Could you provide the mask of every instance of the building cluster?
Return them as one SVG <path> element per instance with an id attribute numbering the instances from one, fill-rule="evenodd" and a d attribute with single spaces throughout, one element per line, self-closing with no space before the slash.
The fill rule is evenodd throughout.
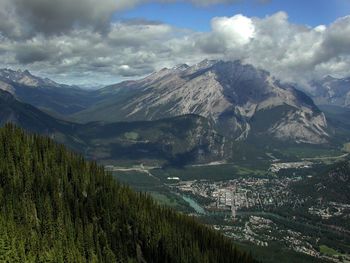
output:
<path id="1" fill-rule="evenodd" d="M 250 178 L 241 178 L 228 181 L 220 181 L 216 182 L 201 180 L 187 181 L 183 181 L 173 184 L 172 187 L 181 192 L 189 193 L 200 198 L 205 198 L 210 204 L 206 206 L 206 209 L 211 210 L 231 211 L 233 218 L 236 215 L 238 210 L 250 210 L 248 209 L 262 210 L 269 207 L 280 207 L 287 204 L 293 207 L 299 206 L 305 202 L 305 200 L 292 195 L 288 185 L 300 179 L 297 178 L 275 178 L 269 179 L 249 177 Z"/>
<path id="2" fill-rule="evenodd" d="M 229 225 L 218 225 L 214 228 L 221 231 L 227 236 L 239 241 L 244 242 L 248 241 L 255 244 L 259 246 L 268 247 L 273 243 L 277 241 L 282 241 L 284 245 L 293 250 L 299 252 L 315 257 L 320 257 L 320 253 L 309 243 L 310 237 L 298 232 L 278 226 L 275 222 L 262 216 L 256 216 L 250 215 L 247 220 L 240 219 L 237 224 Z"/>
<path id="3" fill-rule="evenodd" d="M 312 168 L 313 164 L 312 162 L 307 161 L 304 161 L 300 162 L 295 162 L 277 163 L 272 163 L 270 168 L 269 169 L 270 172 L 276 173 L 284 169 L 305 169 Z"/>
<path id="4" fill-rule="evenodd" d="M 316 204 L 315 205 L 308 208 L 308 212 L 313 215 L 319 216 L 323 219 L 329 219 L 333 217 L 338 217 L 343 215 L 344 214 L 350 214 L 350 204 L 345 204 L 334 202 L 320 202 Z"/>
<path id="5" fill-rule="evenodd" d="M 198 201 L 206 211 L 208 215 L 215 214 L 213 215 L 223 214 L 222 223 L 214 226 L 215 229 L 221 231 L 227 236 L 241 242 L 250 242 L 260 246 L 267 247 L 279 244 L 285 247 L 304 254 L 317 258 L 327 259 L 331 262 L 346 262 L 347 256 L 338 257 L 320 253 L 319 248 L 319 244 L 315 236 L 310 236 L 297 232 L 295 228 L 289 228 L 287 224 L 281 224 L 274 218 L 280 216 L 272 213 L 280 208 L 288 208 L 293 209 L 299 207 L 303 208 L 308 207 L 306 213 L 319 216 L 323 219 L 329 219 L 333 217 L 345 217 L 350 214 L 350 204 L 345 204 L 334 202 L 328 202 L 324 200 L 315 200 L 310 207 L 310 198 L 306 197 L 304 198 L 297 195 L 292 191 L 292 184 L 303 179 L 297 176 L 289 177 L 273 177 L 269 178 L 249 177 L 247 176 L 225 181 L 196 180 L 188 181 L 177 181 L 168 185 L 181 194 L 188 194 Z M 305 168 L 309 165 L 306 161 L 301 163 L 288 163 L 288 167 L 299 167 Z M 332 226 L 340 231 L 345 231 L 341 227 Z M 279 168 L 287 167 L 285 164 L 280 164 Z"/>

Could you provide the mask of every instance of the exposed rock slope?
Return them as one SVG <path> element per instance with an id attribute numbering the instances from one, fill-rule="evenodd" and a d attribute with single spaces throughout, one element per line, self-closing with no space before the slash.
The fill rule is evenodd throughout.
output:
<path id="1" fill-rule="evenodd" d="M 315 81 L 311 84 L 314 88 L 311 95 L 317 104 L 322 105 L 329 105 L 345 107 L 350 108 L 350 78 L 337 79 L 330 76 L 327 77 L 320 81 Z"/>
<path id="2" fill-rule="evenodd" d="M 237 140 L 243 140 L 259 131 L 259 134 L 272 136 L 281 140 L 292 140 L 298 142 L 313 143 L 317 144 L 326 142 L 328 137 L 326 119 L 308 96 L 289 85 L 283 84 L 265 71 L 257 69 L 250 65 L 243 65 L 240 61 L 230 62 L 205 60 L 193 66 L 180 65 L 171 69 L 164 69 L 138 81 L 130 81 L 107 87 L 99 91 L 99 95 L 105 98 L 95 106 L 79 113 L 75 117 L 82 121 L 105 121 L 109 122 L 125 120 L 153 120 L 188 114 L 196 114 L 204 117 L 215 123 L 222 133 Z M 275 118 L 270 118 L 269 113 L 278 110 L 284 113 Z M 258 122 L 264 122 L 264 130 L 257 124 Z M 265 119 L 256 121 L 257 116 Z"/>

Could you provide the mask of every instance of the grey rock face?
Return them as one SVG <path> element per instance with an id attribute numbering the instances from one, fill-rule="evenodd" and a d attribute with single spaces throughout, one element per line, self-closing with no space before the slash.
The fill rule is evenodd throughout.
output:
<path id="1" fill-rule="evenodd" d="M 327 123 L 324 116 L 313 103 L 309 97 L 291 86 L 283 84 L 265 71 L 257 69 L 250 65 L 243 65 L 240 61 L 228 62 L 209 60 L 205 60 L 190 67 L 186 65 L 180 65 L 171 69 L 165 68 L 141 80 L 123 83 L 103 89 L 101 93 L 110 98 L 107 99 L 97 107 L 79 115 L 81 117 L 90 120 L 101 120 L 101 116 L 111 108 L 110 114 L 117 113 L 112 121 L 127 120 L 153 120 L 188 114 L 196 114 L 208 118 L 216 124 L 226 136 L 230 136 L 237 140 L 244 140 L 255 131 L 250 122 L 259 112 L 267 112 L 278 107 L 288 107 L 289 111 L 283 116 L 277 120 L 268 119 L 264 120 L 270 125 L 261 134 L 269 135 L 282 140 L 293 140 L 298 142 L 315 143 L 325 143 L 327 139 Z M 126 91 L 132 92 L 133 96 L 125 96 Z"/>
<path id="2" fill-rule="evenodd" d="M 15 71 L 10 69 L 1 69 L 0 72 L 0 88 L 2 89 L 6 89 L 2 86 L 8 84 L 6 85 L 14 86 L 10 84 L 24 85 L 28 87 L 36 88 L 39 87 L 59 87 L 60 85 L 49 79 L 45 78 L 45 79 L 34 76 L 27 70 L 23 71 L 19 70 Z"/>
<path id="3" fill-rule="evenodd" d="M 314 89 L 311 93 L 311 95 L 315 102 L 320 105 L 330 105 L 337 106 L 346 107 L 350 108 L 350 78 L 337 79 L 330 76 L 327 77 L 320 81 L 313 81 L 312 85 Z"/>
<path id="4" fill-rule="evenodd" d="M 240 61 L 228 62 L 212 60 L 205 60 L 191 67 L 183 63 L 170 69 L 165 68 L 141 80 L 124 82 L 119 84 L 107 87 L 95 92 L 89 92 L 74 87 L 58 84 L 48 79 L 44 79 L 34 76 L 27 71 L 15 71 L 7 69 L 0 70 L 0 88 L 14 95 L 17 99 L 31 104 L 42 109 L 46 109 L 64 115 L 72 115 L 78 120 L 83 122 L 94 121 L 103 121 L 107 122 L 155 120 L 190 114 L 202 116 L 209 120 L 218 131 L 226 137 L 237 140 L 244 140 L 252 136 L 271 136 L 280 140 L 318 144 L 327 142 L 328 137 L 326 119 L 307 95 L 290 85 L 283 84 L 265 71 L 256 68 L 250 65 L 244 65 Z M 344 103 L 350 102 L 350 98 L 344 98 Z"/>

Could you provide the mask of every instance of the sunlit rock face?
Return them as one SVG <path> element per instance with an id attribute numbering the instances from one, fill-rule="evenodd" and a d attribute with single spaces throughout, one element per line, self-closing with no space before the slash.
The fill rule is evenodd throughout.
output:
<path id="1" fill-rule="evenodd" d="M 111 114 L 116 113 L 113 121 L 128 120 L 153 120 L 188 114 L 196 114 L 208 118 L 220 128 L 221 132 L 237 140 L 243 140 L 256 131 L 251 121 L 261 115 L 267 116 L 268 112 L 282 108 L 288 109 L 276 119 L 264 117 L 269 125 L 264 130 L 260 131 L 261 135 L 270 135 L 281 140 L 293 140 L 297 142 L 314 143 L 325 143 L 328 139 L 326 118 L 318 109 L 310 98 L 290 85 L 283 84 L 265 71 L 256 68 L 250 65 L 244 65 L 239 61 L 229 62 L 210 60 L 205 60 L 190 67 L 186 65 L 179 65 L 171 69 L 165 68 L 141 80 L 122 83 L 102 89 L 100 93 L 109 98 L 95 108 L 82 113 L 78 116 L 89 121 L 101 119 L 101 112 L 106 112 L 110 109 Z"/>

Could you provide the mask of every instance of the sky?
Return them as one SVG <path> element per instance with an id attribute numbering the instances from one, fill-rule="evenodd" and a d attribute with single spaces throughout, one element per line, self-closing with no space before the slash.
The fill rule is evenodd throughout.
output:
<path id="1" fill-rule="evenodd" d="M 33 73 L 63 83 L 90 86 L 106 85 L 129 79 L 140 78 L 164 67 L 172 67 L 178 64 L 186 63 L 191 65 L 206 59 L 238 60 L 269 71 L 276 77 L 284 81 L 305 85 L 312 80 L 321 78 L 327 75 L 338 77 L 350 77 L 350 0 L 175 0 L 54 0 L 0 0 L 0 68 L 28 69 Z"/>
<path id="2" fill-rule="evenodd" d="M 115 14 L 114 19 L 125 19 L 142 18 L 150 20 L 159 21 L 178 27 L 187 28 L 199 31 L 210 31 L 210 21 L 213 17 L 222 16 L 231 16 L 235 14 L 242 14 L 249 17 L 258 17 L 263 18 L 283 10 L 288 14 L 290 22 L 312 26 L 317 26 L 321 24 L 330 24 L 338 18 L 350 14 L 350 0 L 289 0 L 251 1 L 237 1 L 233 3 L 200 6 L 191 4 L 187 2 L 180 2 L 169 4 L 160 3 L 142 4 L 136 8 Z"/>

